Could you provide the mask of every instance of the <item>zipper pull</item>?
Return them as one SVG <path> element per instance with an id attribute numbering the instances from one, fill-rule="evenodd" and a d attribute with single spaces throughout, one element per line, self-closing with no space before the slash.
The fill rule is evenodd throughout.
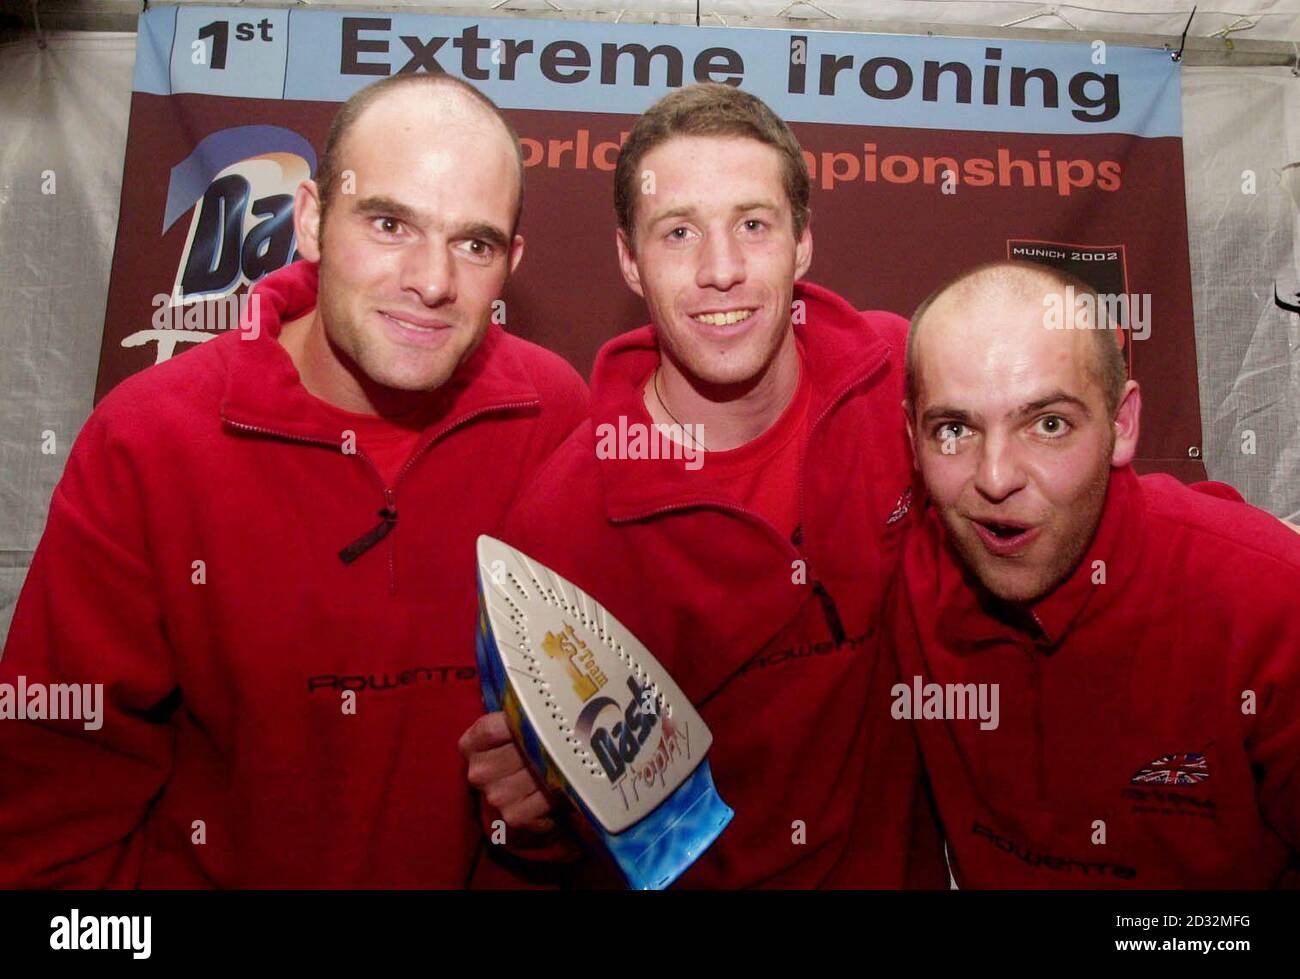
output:
<path id="1" fill-rule="evenodd" d="M 837 649 L 846 641 L 847 636 L 837 609 L 832 597 L 820 580 L 813 580 L 813 590 L 821 603 L 824 614 L 832 633 Z"/>
<path id="2" fill-rule="evenodd" d="M 382 522 L 340 551 L 339 556 L 344 565 L 351 563 L 382 540 L 395 527 L 398 515 L 396 509 L 393 489 L 385 489 L 386 506 L 378 512 Z"/>

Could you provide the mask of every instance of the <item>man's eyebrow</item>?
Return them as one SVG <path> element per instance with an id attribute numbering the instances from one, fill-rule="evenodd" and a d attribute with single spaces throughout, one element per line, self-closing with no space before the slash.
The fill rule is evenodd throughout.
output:
<path id="1" fill-rule="evenodd" d="M 954 421 L 962 423 L 969 423 L 973 417 L 971 413 L 959 408 L 940 404 L 929 407 L 923 413 L 921 419 L 922 423 L 927 425 L 940 419 L 947 421 Z"/>
<path id="2" fill-rule="evenodd" d="M 371 196 L 358 201 L 354 208 L 357 213 L 363 216 L 379 216 L 392 217 L 413 224 L 421 224 L 422 215 L 414 209 L 391 198 L 383 196 Z"/>
<path id="3" fill-rule="evenodd" d="M 456 240 L 469 239 L 479 239 L 499 249 L 504 250 L 509 246 L 510 242 L 509 238 L 505 232 L 496 226 L 486 222 L 475 222 L 459 226 L 452 230 L 449 237 Z"/>
<path id="4" fill-rule="evenodd" d="M 665 209 L 654 214 L 650 218 L 649 225 L 652 226 L 664 220 L 671 218 L 689 217 L 693 212 L 691 208 L 686 206 L 678 206 Z"/>
<path id="5" fill-rule="evenodd" d="M 1086 402 L 1075 396 L 1059 390 L 1053 392 L 1046 396 L 1022 405 L 1015 413 L 1019 416 L 1024 416 L 1036 413 L 1042 409 L 1055 404 L 1069 404 L 1080 410 L 1086 417 L 1090 417 L 1092 413 Z"/>
<path id="6" fill-rule="evenodd" d="M 1050 406 L 1060 404 L 1069 404 L 1080 410 L 1085 416 L 1090 417 L 1092 412 L 1088 405 L 1082 399 L 1059 390 L 1022 405 L 1013 413 L 1017 417 L 1028 416 Z M 926 408 L 921 417 L 922 423 L 927 424 L 940 419 L 968 424 L 976 417 L 972 412 L 952 406 L 940 404 Z"/>
<path id="7" fill-rule="evenodd" d="M 428 223 L 427 218 L 420 212 L 391 198 L 383 196 L 374 196 L 357 201 L 355 209 L 358 214 L 369 217 L 381 216 L 394 218 L 416 226 L 421 226 Z M 450 237 L 454 239 L 480 239 L 499 249 L 505 249 L 510 243 L 509 236 L 500 228 L 488 222 L 477 221 L 461 225 L 452 230 Z"/>
<path id="8" fill-rule="evenodd" d="M 688 206 L 669 207 L 654 214 L 649 221 L 650 227 L 666 219 L 689 217 L 693 215 L 694 209 Z M 769 199 L 755 199 L 737 204 L 733 209 L 733 213 L 739 214 L 755 210 L 779 211 L 779 207 Z"/>

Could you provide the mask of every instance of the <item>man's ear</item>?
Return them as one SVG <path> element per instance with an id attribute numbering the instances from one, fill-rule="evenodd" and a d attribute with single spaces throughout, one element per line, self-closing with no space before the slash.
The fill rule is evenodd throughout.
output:
<path id="1" fill-rule="evenodd" d="M 796 255 L 795 280 L 801 279 L 807 272 L 811 264 L 813 253 L 813 239 L 811 229 L 811 213 L 796 243 Z"/>
<path id="2" fill-rule="evenodd" d="M 320 262 L 320 207 L 319 190 L 315 181 L 309 179 L 300 183 L 295 193 L 294 204 L 294 223 L 298 250 L 305 259 L 312 262 Z"/>
<path id="3" fill-rule="evenodd" d="M 1112 453 L 1111 466 L 1117 468 L 1128 465 L 1135 457 L 1140 427 L 1141 397 L 1138 382 L 1130 379 L 1126 382 L 1114 419 L 1115 444 Z"/>
<path id="4" fill-rule="evenodd" d="M 510 246 L 508 276 L 514 273 L 523 257 L 525 245 L 525 240 L 522 235 L 516 234 Z"/>
<path id="5" fill-rule="evenodd" d="M 616 232 L 616 244 L 620 269 L 624 279 L 630 289 L 644 299 L 644 292 L 641 285 L 639 270 L 630 244 L 622 228 L 618 228 Z"/>
<path id="6" fill-rule="evenodd" d="M 901 403 L 909 443 L 911 451 L 914 468 L 919 471 L 919 459 L 917 450 L 915 430 L 913 422 L 913 416 L 912 405 L 908 400 L 904 399 Z"/>

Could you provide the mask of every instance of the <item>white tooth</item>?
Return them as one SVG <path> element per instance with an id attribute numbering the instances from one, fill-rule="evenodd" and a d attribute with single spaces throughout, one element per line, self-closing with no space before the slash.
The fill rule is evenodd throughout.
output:
<path id="1" fill-rule="evenodd" d="M 698 314 L 694 318 L 699 322 L 711 325 L 731 325 L 747 319 L 751 314 L 752 310 L 735 310 L 726 312 Z"/>

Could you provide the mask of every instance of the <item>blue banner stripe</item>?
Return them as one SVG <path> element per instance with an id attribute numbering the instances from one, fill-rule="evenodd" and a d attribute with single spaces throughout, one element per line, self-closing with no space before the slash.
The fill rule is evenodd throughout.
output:
<path id="1" fill-rule="evenodd" d="M 141 44 L 135 79 L 135 90 L 166 94 L 178 92 L 341 102 L 371 81 L 403 71 L 444 71 L 472 82 L 504 108 L 638 114 L 670 90 L 697 80 L 734 81 L 760 97 L 787 121 L 987 132 L 1062 134 L 1121 133 L 1151 137 L 1181 136 L 1179 68 L 1166 51 L 1089 43 L 1064 43 L 863 34 L 816 31 L 642 25 L 325 10 L 265 10 L 237 7 L 152 8 L 141 16 Z M 167 46 L 157 41 L 172 32 L 170 65 L 155 63 Z"/>

